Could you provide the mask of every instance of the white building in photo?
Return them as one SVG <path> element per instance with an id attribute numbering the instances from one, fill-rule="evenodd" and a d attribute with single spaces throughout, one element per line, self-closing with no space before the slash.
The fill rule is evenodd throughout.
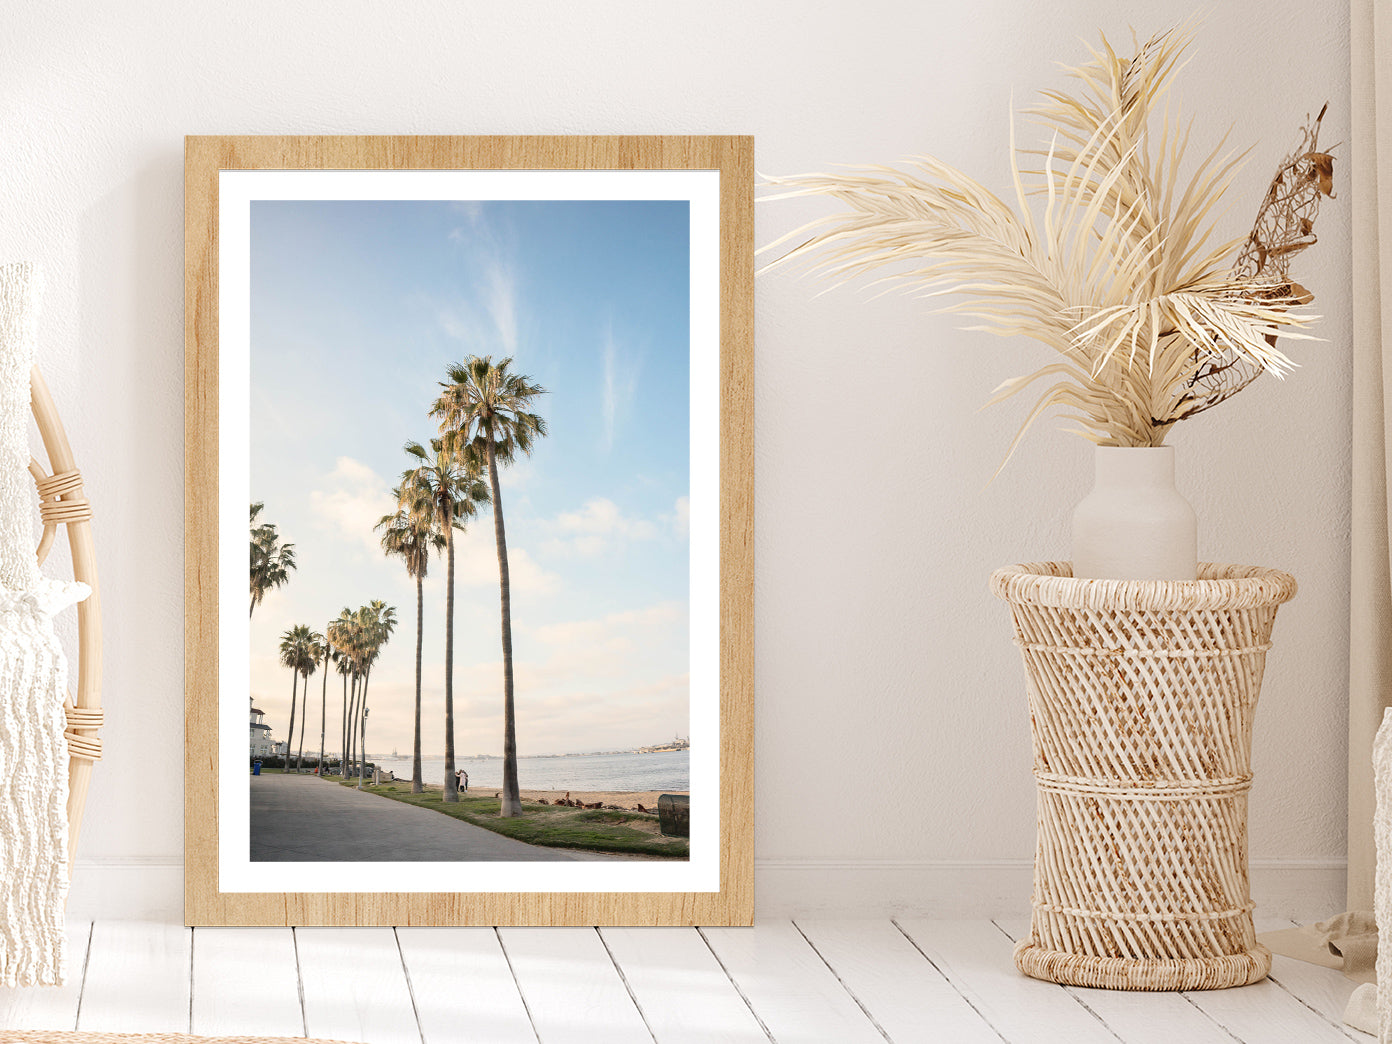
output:
<path id="1" fill-rule="evenodd" d="M 264 712 L 254 706 L 254 701 L 250 709 L 250 757 L 254 759 L 259 758 L 264 758 L 282 753 L 284 745 L 273 740 L 270 726 L 264 722 Z"/>

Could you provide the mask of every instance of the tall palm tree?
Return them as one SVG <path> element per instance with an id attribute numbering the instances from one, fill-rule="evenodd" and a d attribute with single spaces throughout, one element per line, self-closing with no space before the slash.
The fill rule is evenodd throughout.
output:
<path id="1" fill-rule="evenodd" d="M 301 662 L 301 669 L 305 682 L 305 695 L 301 705 L 300 736 L 296 765 L 296 773 L 300 772 L 302 768 L 304 741 L 307 715 L 309 678 L 316 669 L 320 656 L 320 647 L 323 641 L 323 636 L 317 632 L 312 632 L 303 650 L 304 656 Z"/>
<path id="2" fill-rule="evenodd" d="M 319 646 L 317 651 L 323 667 L 323 674 L 321 686 L 321 728 L 320 747 L 317 772 L 321 779 L 324 774 L 326 727 L 326 711 L 327 685 L 330 661 L 337 659 L 337 654 L 327 636 L 329 628 L 326 628 L 325 634 L 320 636 Z"/>
<path id="3" fill-rule="evenodd" d="M 339 670 L 344 680 L 341 739 L 340 775 L 346 780 L 351 757 L 352 710 L 356 697 L 357 668 L 355 658 L 358 629 L 356 615 L 346 606 L 329 626 L 330 639 L 340 655 Z M 350 678 L 352 683 L 351 694 L 349 688 Z"/>
<path id="4" fill-rule="evenodd" d="M 444 692 L 445 698 L 445 758 L 443 788 L 443 802 L 452 803 L 458 800 L 455 760 L 453 684 L 454 558 L 454 530 L 463 528 L 464 520 L 476 515 L 480 504 L 488 501 L 488 490 L 480 475 L 479 458 L 448 453 L 440 439 L 432 439 L 429 451 L 418 442 L 405 443 L 405 452 L 417 461 L 415 467 L 403 475 L 401 489 L 409 510 L 417 516 L 432 518 L 436 529 L 443 534 L 446 542 L 446 627 Z"/>
<path id="5" fill-rule="evenodd" d="M 510 577 L 498 474 L 498 463 L 511 464 L 519 453 L 530 456 L 535 440 L 548 434 L 545 419 L 530 410 L 532 399 L 547 392 L 528 377 L 510 372 L 511 358 L 504 358 L 495 364 L 490 356 L 473 356 L 449 368 L 443 390 L 429 413 L 438 420 L 445 449 L 455 460 L 478 459 L 486 463 L 491 495 L 500 584 L 501 632 L 504 678 L 504 774 L 500 816 L 513 817 L 522 815 L 517 769 L 511 627 Z"/>
<path id="6" fill-rule="evenodd" d="M 398 556 L 403 560 L 409 575 L 415 580 L 417 592 L 417 634 L 415 668 L 415 709 L 412 784 L 412 793 L 423 793 L 421 698 L 422 694 L 423 597 L 423 581 L 427 574 L 430 551 L 444 549 L 446 542 L 444 535 L 437 530 L 434 515 L 412 512 L 406 485 L 403 480 L 403 486 L 393 491 L 398 501 L 398 510 L 393 514 L 382 516 L 375 528 L 382 530 L 381 545 L 385 554 Z"/>
<path id="7" fill-rule="evenodd" d="M 362 626 L 362 651 L 358 661 L 362 671 L 362 684 L 360 706 L 361 724 L 360 729 L 359 790 L 363 783 L 366 769 L 367 751 L 365 739 L 368 711 L 367 700 L 371 669 L 379 655 L 381 647 L 386 644 L 395 626 L 396 618 L 395 607 L 391 607 L 379 600 L 375 600 L 361 608 L 358 613 Z"/>
<path id="8" fill-rule="evenodd" d="M 256 519 L 264 507 L 263 501 L 250 504 L 250 617 L 268 590 L 285 584 L 289 578 L 289 571 L 296 568 L 294 544 L 281 543 L 275 525 L 270 523 L 256 524 Z"/>
<path id="9" fill-rule="evenodd" d="M 349 679 L 353 671 L 352 660 L 345 650 L 337 649 L 336 668 L 343 680 L 341 745 L 340 756 L 340 776 L 347 779 L 347 765 L 348 689 Z"/>
<path id="10" fill-rule="evenodd" d="M 358 767 L 361 761 L 361 745 L 360 726 L 365 705 L 365 661 L 368 649 L 368 609 L 364 606 L 353 613 L 350 628 L 350 643 L 352 666 L 350 685 L 350 698 L 348 744 L 354 774 L 358 774 Z"/>
<path id="11" fill-rule="evenodd" d="M 290 750 L 293 744 L 298 693 L 298 682 L 304 663 L 308 656 L 308 649 L 311 633 L 306 625 L 295 625 L 281 636 L 280 651 L 280 663 L 291 669 L 293 674 L 292 689 L 292 699 L 286 745 L 285 768 L 289 767 Z"/>

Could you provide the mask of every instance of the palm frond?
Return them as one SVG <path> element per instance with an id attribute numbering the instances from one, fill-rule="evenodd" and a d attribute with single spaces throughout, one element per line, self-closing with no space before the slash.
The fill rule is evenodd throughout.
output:
<path id="1" fill-rule="evenodd" d="M 1228 259 L 1242 240 L 1218 241 L 1214 219 L 1250 150 L 1231 149 L 1226 133 L 1190 171 L 1184 160 L 1195 125 L 1165 101 L 1185 62 L 1194 26 L 1182 25 L 1135 43 L 1131 57 L 1122 56 L 1104 36 L 1087 62 L 1066 70 L 1077 89 L 1044 91 L 1041 103 L 1024 111 L 1050 131 L 1044 149 L 1020 149 L 1011 124 L 1013 205 L 959 169 L 932 157 L 918 157 L 899 167 L 877 165 L 842 168 L 840 172 L 764 178 L 768 201 L 824 195 L 843 205 L 843 212 L 806 222 L 759 250 L 773 256 L 760 273 L 792 264 L 827 281 L 830 289 L 877 272 L 869 287 L 902 288 L 976 321 L 965 329 L 1039 339 L 1067 359 L 1002 384 L 989 402 L 1000 402 L 1047 376 L 1061 378 L 1042 392 L 1010 448 L 1048 407 L 1066 409 L 1089 439 L 1112 445 L 1160 445 L 1173 424 L 1207 407 L 1196 402 L 1195 382 L 1235 361 L 1281 377 L 1292 369 L 1293 361 L 1276 347 L 1277 338 L 1311 339 L 1300 331 L 1317 318 L 1297 309 L 1304 302 L 1291 284 L 1249 278 L 1231 268 Z M 449 389 L 436 405 L 440 416 L 456 416 L 468 407 Z M 1311 133 L 1309 168 L 1328 171 L 1328 155 L 1316 152 Z M 526 448 L 525 432 L 509 448 Z"/>

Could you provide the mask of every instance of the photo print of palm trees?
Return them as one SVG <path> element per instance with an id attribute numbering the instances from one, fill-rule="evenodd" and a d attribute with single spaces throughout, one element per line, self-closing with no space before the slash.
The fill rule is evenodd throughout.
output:
<path id="1" fill-rule="evenodd" d="M 719 554 L 693 550 L 693 469 L 714 474 L 715 438 L 693 440 L 694 385 L 716 387 L 715 273 L 692 200 L 713 195 L 650 172 L 630 199 L 613 172 L 569 172 L 561 187 L 533 188 L 527 171 L 511 174 L 518 191 L 473 199 L 469 172 L 450 172 L 457 195 L 422 199 L 331 180 L 376 172 L 311 172 L 310 188 L 284 193 L 286 171 L 267 193 L 247 192 L 244 242 L 246 311 L 228 306 L 239 290 L 223 252 L 223 344 L 247 343 L 245 368 L 224 348 L 223 497 L 235 495 L 243 460 L 250 529 L 250 611 L 244 633 L 224 591 L 224 650 L 230 633 L 245 634 L 245 693 L 223 685 L 222 722 L 251 708 L 251 750 L 230 769 L 228 736 L 220 741 L 223 815 L 244 832 L 239 846 L 223 844 L 224 878 L 232 852 L 243 890 L 514 890 L 522 880 L 548 889 L 612 887 L 606 872 L 690 865 L 715 804 L 716 762 L 698 749 L 718 736 L 713 684 L 704 703 L 693 684 L 693 651 L 719 623 L 693 620 L 694 607 L 713 606 Z M 638 875 L 633 887 L 685 889 L 691 881 Z M 246 428 L 226 424 L 238 395 L 245 394 Z M 244 430 L 245 455 L 228 454 Z"/>

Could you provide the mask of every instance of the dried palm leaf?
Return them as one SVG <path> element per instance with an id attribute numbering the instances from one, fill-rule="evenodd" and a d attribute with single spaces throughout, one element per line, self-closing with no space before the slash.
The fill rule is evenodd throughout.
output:
<path id="1" fill-rule="evenodd" d="M 852 167 L 840 173 L 765 178 L 777 191 L 764 199 L 829 195 L 848 209 L 798 228 L 759 251 L 777 253 L 765 271 L 793 261 L 839 285 L 873 271 L 891 269 L 874 283 L 905 287 L 925 296 L 950 298 L 941 311 L 974 317 L 973 329 L 1005 336 L 1028 335 L 1056 349 L 1065 359 L 1000 385 L 990 403 L 1008 398 L 1046 377 L 1056 378 L 1031 408 L 1011 447 L 1049 407 L 1066 409 L 1088 438 L 1102 445 L 1160 445 L 1173 424 L 1211 406 L 1209 385 L 1223 386 L 1224 374 L 1269 372 L 1282 377 L 1295 364 L 1275 347 L 1277 336 L 1295 337 L 1316 318 L 1297 309 L 1309 299 L 1274 260 L 1291 252 L 1291 230 L 1311 237 L 1307 183 L 1328 187 L 1329 158 L 1315 151 L 1315 133 L 1288 176 L 1289 192 L 1272 191 L 1247 245 L 1262 262 L 1228 265 L 1241 240 L 1214 244 L 1213 211 L 1228 191 L 1246 154 L 1227 150 L 1226 137 L 1185 177 L 1181 173 L 1193 123 L 1160 108 L 1193 34 L 1180 26 L 1138 45 L 1132 58 L 1119 56 L 1104 37 L 1089 62 L 1067 71 L 1081 86 L 1076 93 L 1049 90 L 1029 113 L 1053 132 L 1047 150 L 1017 149 L 1011 126 L 1014 201 L 1008 203 L 962 171 L 929 156 L 900 167 Z"/>
<path id="2" fill-rule="evenodd" d="M 1282 163 L 1273 178 L 1253 226 L 1231 270 L 1234 278 L 1273 284 L 1274 292 L 1302 305 L 1314 300 L 1309 291 L 1288 277 L 1292 257 L 1317 242 L 1313 229 L 1322 196 L 1333 196 L 1333 156 L 1318 149 L 1318 133 L 1328 105 L 1324 105 L 1313 122 L 1302 130 L 1302 142 Z M 1208 356 L 1193 377 L 1184 416 L 1192 416 L 1231 398 L 1264 372 L 1239 353 L 1225 352 Z"/>

